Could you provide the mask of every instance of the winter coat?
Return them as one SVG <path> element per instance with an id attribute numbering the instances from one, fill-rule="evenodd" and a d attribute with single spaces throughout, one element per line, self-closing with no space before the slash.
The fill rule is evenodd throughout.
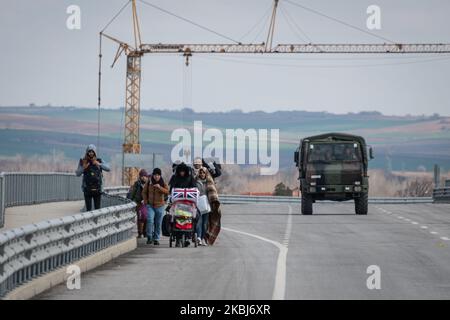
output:
<path id="1" fill-rule="evenodd" d="M 151 179 L 149 179 L 149 180 L 145 185 L 142 192 L 142 197 L 145 205 L 149 205 L 155 208 L 157 208 L 161 207 L 165 205 L 165 195 L 169 195 L 169 189 L 167 184 L 165 183 L 161 186 L 161 190 L 156 187 L 151 183 Z"/>
<path id="2" fill-rule="evenodd" d="M 214 202 L 219 202 L 218 194 L 214 180 L 210 174 L 209 173 L 208 169 L 204 167 L 198 169 L 206 172 L 206 177 L 204 180 L 200 180 L 199 176 L 198 175 L 196 176 L 197 188 L 199 189 L 200 195 L 204 195 L 206 194 L 211 205 Z"/>
<path id="3" fill-rule="evenodd" d="M 75 172 L 78 177 L 82 175 L 83 175 L 82 186 L 82 191 L 86 193 L 86 183 L 85 179 L 86 175 L 85 174 L 89 171 L 87 167 L 86 171 L 83 166 L 83 163 L 88 159 L 87 155 L 89 151 L 94 151 L 96 157 L 96 149 L 95 145 L 90 144 L 87 148 L 86 151 L 86 155 L 84 159 L 80 159 L 76 172 Z M 106 163 L 102 161 L 102 159 L 97 158 L 96 159 L 100 164 L 100 169 L 102 172 L 105 171 L 109 172 L 110 168 Z M 103 192 L 103 174 L 101 174 L 100 185 L 100 192 Z M 92 165 L 94 164 L 89 164 Z"/>
<path id="4" fill-rule="evenodd" d="M 176 167 L 175 173 L 170 180 L 169 185 L 170 183 L 170 190 L 171 192 L 173 188 L 193 188 L 197 187 L 196 182 L 192 174 L 192 170 L 186 164 L 182 163 Z M 186 175 L 183 177 L 180 176 L 180 171 L 184 171 L 182 170 L 186 171 Z"/>
<path id="5" fill-rule="evenodd" d="M 140 204 L 143 200 L 143 198 L 142 193 L 146 183 L 143 183 L 139 178 L 134 184 L 131 189 L 130 195 L 130 199 L 138 204 Z"/>
<path id="6" fill-rule="evenodd" d="M 200 180 L 197 175 L 196 180 L 199 186 L 200 194 L 201 196 L 202 192 L 201 187 L 204 191 L 203 195 L 206 194 L 209 202 L 211 206 L 211 211 L 208 218 L 208 229 L 205 236 L 209 245 L 213 245 L 217 238 L 220 232 L 221 228 L 221 212 L 220 203 L 217 190 L 215 184 L 214 180 L 206 167 L 199 169 L 207 172 L 206 179 Z"/>

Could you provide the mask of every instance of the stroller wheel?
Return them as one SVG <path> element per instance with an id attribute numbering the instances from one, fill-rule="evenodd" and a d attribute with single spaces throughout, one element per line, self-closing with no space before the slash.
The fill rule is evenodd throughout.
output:
<path id="1" fill-rule="evenodd" d="M 183 233 L 181 241 L 182 241 L 182 247 L 188 247 L 190 245 L 189 238 L 190 237 L 185 236 L 187 235 Z"/>
<path id="2" fill-rule="evenodd" d="M 198 244 L 197 239 L 197 233 L 194 233 L 193 236 L 194 247 L 197 248 Z"/>

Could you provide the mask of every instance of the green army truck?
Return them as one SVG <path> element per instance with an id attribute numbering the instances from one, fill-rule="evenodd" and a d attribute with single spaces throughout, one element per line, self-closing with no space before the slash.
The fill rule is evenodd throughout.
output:
<path id="1" fill-rule="evenodd" d="M 368 166 L 369 159 L 373 159 L 373 155 L 372 148 L 367 149 L 366 143 L 363 137 L 340 133 L 329 133 L 304 138 L 295 152 L 295 162 L 299 171 L 300 189 L 302 198 L 301 207 L 302 214 L 310 216 L 313 212 L 313 204 L 318 200 L 345 201 L 354 200 L 356 214 L 361 215 L 366 215 L 368 210 L 368 191 L 369 187 Z"/>

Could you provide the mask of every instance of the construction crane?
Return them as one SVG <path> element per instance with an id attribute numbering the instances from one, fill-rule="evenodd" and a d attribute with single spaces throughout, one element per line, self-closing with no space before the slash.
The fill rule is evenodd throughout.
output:
<path id="1" fill-rule="evenodd" d="M 105 37 L 119 44 L 114 60 L 113 65 L 123 53 L 127 56 L 126 73 L 125 118 L 125 128 L 123 146 L 123 154 L 141 154 L 141 148 L 139 136 L 140 130 L 140 110 L 141 66 L 141 58 L 146 54 L 182 54 L 185 58 L 188 66 L 190 57 L 194 54 L 274 54 L 412 54 L 450 54 L 450 43 L 417 43 L 413 44 L 395 43 L 367 44 L 282 44 L 272 46 L 275 32 L 276 18 L 279 0 L 274 0 L 268 33 L 266 42 L 259 44 L 228 43 L 206 44 L 142 44 L 140 27 L 136 4 L 136 0 L 130 0 L 132 5 L 134 47 L 128 44 L 104 33 L 100 32 L 100 38 Z M 123 167 L 123 183 L 130 186 L 137 178 L 139 168 L 129 167 Z"/>

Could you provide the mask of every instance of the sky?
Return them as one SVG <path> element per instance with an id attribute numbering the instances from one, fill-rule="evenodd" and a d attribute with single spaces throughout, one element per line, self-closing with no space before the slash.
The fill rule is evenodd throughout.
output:
<path id="1" fill-rule="evenodd" d="M 141 108 L 178 109 L 189 106 L 197 111 L 212 111 L 238 109 L 249 111 L 303 110 L 342 113 L 376 110 L 389 115 L 420 114 L 433 114 L 450 115 L 450 54 L 443 56 L 417 54 L 398 56 L 373 55 L 365 56 L 348 55 L 234 56 L 194 55 L 188 68 L 184 64 L 183 58 L 177 55 L 146 55 L 142 62 Z M 39 105 L 93 107 L 97 106 L 98 44 L 98 33 L 127 1 L 123 0 L 1 0 L 0 23 L 0 106 Z M 381 29 L 370 31 L 378 35 L 402 43 L 450 43 L 450 0 L 340 0 L 291 0 L 368 31 L 366 25 L 368 5 L 378 5 L 381 10 Z M 147 0 L 152 3 L 234 39 L 244 42 L 264 42 L 267 33 L 268 19 L 263 19 L 270 9 L 273 0 Z M 380 39 L 345 26 L 280 0 L 274 43 L 304 43 L 308 37 L 313 43 L 381 43 Z M 137 1 L 143 43 L 229 43 L 230 41 L 154 9 Z M 118 45 L 104 39 L 103 51 L 102 108 L 118 108 L 123 106 L 125 98 L 125 56 L 121 57 L 114 67 L 110 68 Z M 129 6 L 104 32 L 126 42 L 132 43 L 131 7 Z M 65 11 L 72 5 L 78 5 L 81 11 L 81 30 L 69 30 L 65 24 L 70 15 Z M 291 24 L 286 23 L 286 16 L 290 17 Z"/>

